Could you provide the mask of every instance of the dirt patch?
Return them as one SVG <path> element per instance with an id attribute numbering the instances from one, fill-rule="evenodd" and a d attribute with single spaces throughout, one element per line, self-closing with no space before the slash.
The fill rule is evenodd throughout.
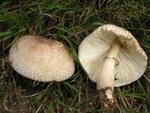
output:
<path id="1" fill-rule="evenodd" d="M 21 91 L 16 90 L 12 90 L 14 91 L 9 92 L 6 96 L 3 103 L 3 112 L 6 113 L 35 113 L 35 109 L 33 104 L 32 103 L 30 98 L 25 97 L 21 95 Z"/>

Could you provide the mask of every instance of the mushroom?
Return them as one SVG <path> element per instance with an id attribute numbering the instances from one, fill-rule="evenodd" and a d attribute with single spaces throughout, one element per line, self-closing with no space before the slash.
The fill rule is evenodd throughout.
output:
<path id="1" fill-rule="evenodd" d="M 79 59 L 83 67 L 92 81 L 96 82 L 97 86 L 97 89 L 100 93 L 100 99 L 102 103 L 105 108 L 114 108 L 115 104 L 115 100 L 113 96 L 114 87 L 117 87 L 125 85 L 133 82 L 140 78 L 144 72 L 146 68 L 147 64 L 147 57 L 145 53 L 140 46 L 137 41 L 132 34 L 128 31 L 120 27 L 114 25 L 108 24 L 99 27 L 93 32 L 83 40 L 79 47 L 78 54 Z"/>
<path id="2" fill-rule="evenodd" d="M 67 48 L 60 42 L 53 39 L 48 39 L 41 36 L 37 36 L 28 35 L 24 36 L 23 36 L 16 41 L 17 42 L 13 44 L 9 52 L 9 59 L 13 68 L 20 74 L 23 76 L 33 80 L 45 82 L 56 81 L 62 81 L 68 79 L 74 72 L 75 68 L 74 63 L 72 57 L 69 52 Z"/>

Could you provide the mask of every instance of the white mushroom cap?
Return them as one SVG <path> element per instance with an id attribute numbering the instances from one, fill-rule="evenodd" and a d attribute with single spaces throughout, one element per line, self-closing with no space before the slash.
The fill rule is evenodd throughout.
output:
<path id="1" fill-rule="evenodd" d="M 98 76 L 98 72 L 99 74 L 101 70 L 101 66 L 103 65 L 103 61 L 108 52 L 111 47 L 111 46 L 115 39 L 116 40 L 121 44 L 121 45 L 119 53 L 118 58 L 117 58 L 120 63 L 119 64 L 115 69 L 114 75 L 115 75 L 117 79 L 115 82 L 115 87 L 116 87 L 128 84 L 140 78 L 144 72 L 146 68 L 147 64 L 147 57 L 145 53 L 140 46 L 132 34 L 128 31 L 120 27 L 114 25 L 108 24 L 99 27 L 82 41 L 82 43 L 80 44 L 78 53 L 79 59 L 83 67 L 88 74 L 89 78 L 95 82 L 96 82 Z"/>
<path id="2" fill-rule="evenodd" d="M 52 39 L 47 39 L 43 37 L 39 36 L 37 36 L 28 35 L 20 38 L 14 43 L 9 52 L 9 59 L 13 68 L 20 74 L 27 78 L 35 80 L 44 82 L 55 81 L 60 81 L 68 79 L 74 72 L 75 68 L 73 60 L 69 52 L 62 43 Z"/>

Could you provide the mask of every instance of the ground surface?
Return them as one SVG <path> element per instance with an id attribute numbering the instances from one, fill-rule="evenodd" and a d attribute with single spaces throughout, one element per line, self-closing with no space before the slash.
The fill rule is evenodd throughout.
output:
<path id="1" fill-rule="evenodd" d="M 96 28 L 101 25 L 109 23 L 117 25 L 125 28 L 132 32 L 132 33 L 137 39 L 140 44 L 144 49 L 149 57 L 150 55 L 150 0 L 31 0 L 1 0 L 0 3 L 0 109 L 0 113 L 97 113 L 101 111 L 100 105 L 98 99 L 98 93 L 96 90 L 96 84 L 90 80 L 79 64 L 77 56 L 77 52 L 78 46 L 82 40 Z M 76 65 L 76 70 L 74 75 L 68 80 L 64 81 L 60 83 L 53 82 L 49 83 L 41 83 L 26 79 L 22 77 L 18 74 L 12 69 L 8 60 L 8 53 L 9 49 L 14 41 L 21 36 L 26 34 L 42 35 L 47 37 L 51 37 L 60 41 L 64 43 L 70 50 L 74 58 Z M 150 113 L 150 63 L 148 62 L 147 70 L 142 78 L 135 82 L 129 85 L 115 89 L 115 94 L 117 101 L 117 107 L 115 113 Z"/>

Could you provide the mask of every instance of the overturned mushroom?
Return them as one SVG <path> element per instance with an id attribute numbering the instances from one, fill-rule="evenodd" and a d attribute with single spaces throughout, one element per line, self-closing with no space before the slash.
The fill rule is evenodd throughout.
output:
<path id="1" fill-rule="evenodd" d="M 128 84 L 140 78 L 144 72 L 146 68 L 147 62 L 147 57 L 145 53 L 140 46 L 136 40 L 130 32 L 120 27 L 114 25 L 108 24 L 109 25 L 104 25 L 100 27 L 99 27 L 92 33 L 83 40 L 79 47 L 78 55 L 81 63 L 86 72 L 87 72 L 90 79 L 97 83 L 97 90 L 99 90 L 100 94 L 100 98 L 102 103 L 104 107 L 110 109 L 108 108 L 114 107 L 114 99 L 113 95 L 114 87 L 117 87 Z"/>
<path id="2" fill-rule="evenodd" d="M 37 36 L 27 35 L 20 38 L 14 43 L 9 52 L 9 59 L 13 68 L 20 74 L 30 79 L 44 82 L 55 81 L 60 81 L 68 79 L 73 73 L 75 69 L 73 60 L 67 49 L 62 43 L 53 39 L 47 39 L 43 37 L 39 36 Z"/>

